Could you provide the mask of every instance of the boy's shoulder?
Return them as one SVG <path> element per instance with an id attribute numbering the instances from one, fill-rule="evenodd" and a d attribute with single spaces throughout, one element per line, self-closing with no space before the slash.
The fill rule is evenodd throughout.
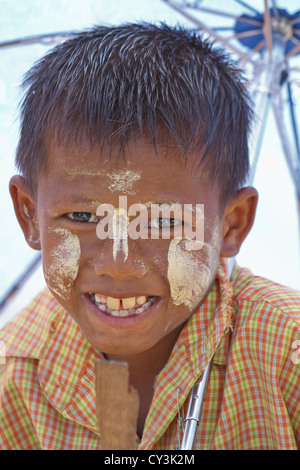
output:
<path id="1" fill-rule="evenodd" d="M 231 281 L 233 288 L 233 293 L 234 301 L 238 304 L 247 304 L 252 307 L 252 311 L 272 312 L 276 311 L 277 315 L 283 315 L 300 326 L 300 291 L 280 284 L 261 276 L 254 275 L 249 269 L 240 267 L 236 265 L 232 274 Z"/>
<path id="2" fill-rule="evenodd" d="M 5 349 L 7 357 L 25 357 L 38 359 L 47 342 L 57 323 L 66 312 L 55 299 L 46 287 L 24 308 L 7 323 L 0 331 L 0 339 L 5 345 Z"/>

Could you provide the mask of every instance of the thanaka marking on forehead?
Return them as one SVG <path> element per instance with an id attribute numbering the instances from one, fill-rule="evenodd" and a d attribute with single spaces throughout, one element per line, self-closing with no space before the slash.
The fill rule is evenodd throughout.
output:
<path id="1" fill-rule="evenodd" d="M 134 171 L 129 169 L 115 170 L 109 173 L 109 172 L 103 170 L 87 171 L 86 169 L 78 167 L 74 168 L 68 168 L 65 170 L 68 176 L 68 180 L 71 181 L 78 177 L 86 176 L 91 177 L 103 177 L 108 179 L 108 189 L 112 192 L 118 191 L 127 194 L 135 194 L 133 190 L 133 184 L 139 180 L 141 176 L 141 172 Z"/>
<path id="2" fill-rule="evenodd" d="M 133 171 L 128 169 L 124 170 L 117 170 L 111 173 L 107 174 L 107 176 L 111 182 L 107 188 L 112 192 L 116 192 L 114 191 L 122 192 L 126 194 L 136 194 L 133 190 L 133 186 L 135 182 L 139 180 L 141 176 L 140 172 Z"/>
<path id="3" fill-rule="evenodd" d="M 107 174 L 104 170 L 86 171 L 88 170 L 78 167 L 74 167 L 76 168 L 66 168 L 65 171 L 66 172 L 68 176 L 68 180 L 71 181 L 75 179 L 76 177 L 89 176 L 106 176 Z"/>

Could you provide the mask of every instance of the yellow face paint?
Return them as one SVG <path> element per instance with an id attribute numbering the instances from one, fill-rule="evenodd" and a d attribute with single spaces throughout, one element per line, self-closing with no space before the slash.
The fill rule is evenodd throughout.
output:
<path id="1" fill-rule="evenodd" d="M 50 289 L 62 298 L 64 299 L 68 298 L 72 286 L 77 277 L 81 252 L 79 238 L 73 233 L 65 229 L 54 229 L 53 231 L 61 238 L 56 246 L 49 254 L 50 263 L 44 267 L 44 273 L 46 281 Z"/>
<path id="2" fill-rule="evenodd" d="M 118 191 L 123 194 L 135 194 L 133 187 L 134 183 L 140 179 L 140 173 L 128 169 L 124 170 L 117 170 L 113 172 L 106 175 L 109 180 L 108 189 L 112 192 Z"/>
<path id="3" fill-rule="evenodd" d="M 212 235 L 210 243 L 203 243 L 203 247 L 200 250 L 190 249 L 190 245 L 191 241 L 183 238 L 174 238 L 170 243 L 168 253 L 168 278 L 170 285 L 171 295 L 174 305 L 184 305 L 192 311 L 202 300 L 208 289 L 214 277 L 216 267 L 218 262 L 219 256 L 218 250 L 219 230 L 216 223 Z"/>

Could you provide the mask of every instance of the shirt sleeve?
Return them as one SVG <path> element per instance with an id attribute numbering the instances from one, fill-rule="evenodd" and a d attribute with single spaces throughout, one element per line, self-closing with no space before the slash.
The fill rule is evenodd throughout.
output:
<path id="1" fill-rule="evenodd" d="M 1 365 L 0 378 L 1 389 L 0 404 L 0 450 L 36 450 L 40 449 L 33 422 L 34 410 L 30 409 L 29 403 L 35 403 L 32 399 L 36 396 L 35 383 L 35 378 L 36 361 L 23 358 L 7 358 L 6 363 Z"/>

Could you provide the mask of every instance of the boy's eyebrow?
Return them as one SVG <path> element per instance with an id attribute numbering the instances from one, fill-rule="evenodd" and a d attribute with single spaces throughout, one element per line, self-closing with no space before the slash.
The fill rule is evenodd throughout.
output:
<path id="1" fill-rule="evenodd" d="M 142 200 L 141 204 L 145 205 L 148 208 L 152 206 L 150 205 L 157 205 L 159 206 L 163 205 L 167 205 L 171 206 L 177 204 L 182 204 L 177 200 L 168 200 L 166 201 L 161 202 L 159 201 L 149 201 L 143 202 Z"/>
<path id="2" fill-rule="evenodd" d="M 97 202 L 97 203 L 100 201 L 96 201 L 94 198 L 86 196 L 81 196 L 83 197 L 79 197 L 74 200 L 74 202 L 75 202 L 78 203 L 76 202 L 82 203 L 80 202 L 89 203 L 93 203 Z"/>
<path id="3" fill-rule="evenodd" d="M 97 199 L 89 196 L 78 196 L 80 197 L 65 196 L 63 202 L 66 204 L 84 204 L 94 207 L 92 208 L 96 208 L 104 203 Z M 155 200 L 151 201 L 141 201 L 138 203 L 146 207 L 146 209 L 151 209 L 151 206 L 154 206 L 155 208 L 159 208 L 162 206 L 172 208 L 172 206 L 179 207 L 184 205 L 177 200 L 166 200 L 162 201 Z M 57 203 L 60 204 L 60 202 Z"/>
<path id="4" fill-rule="evenodd" d="M 87 204 L 91 205 L 96 206 L 100 205 L 102 203 L 100 201 L 92 197 L 86 196 L 80 196 L 82 197 L 77 197 L 71 198 L 73 197 L 68 197 L 64 198 L 64 202 L 68 203 L 79 204 Z"/>

